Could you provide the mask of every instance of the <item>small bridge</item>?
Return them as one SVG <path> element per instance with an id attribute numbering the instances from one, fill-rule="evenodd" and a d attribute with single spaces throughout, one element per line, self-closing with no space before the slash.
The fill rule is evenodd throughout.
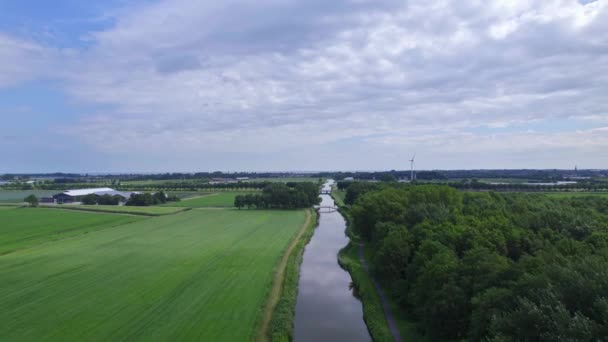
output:
<path id="1" fill-rule="evenodd" d="M 338 211 L 338 207 L 334 206 L 315 206 L 315 210 L 316 209 L 321 213 L 330 213 Z"/>
<path id="2" fill-rule="evenodd" d="M 322 190 L 321 189 L 320 194 L 327 194 L 327 195 L 331 194 L 331 190 Z"/>

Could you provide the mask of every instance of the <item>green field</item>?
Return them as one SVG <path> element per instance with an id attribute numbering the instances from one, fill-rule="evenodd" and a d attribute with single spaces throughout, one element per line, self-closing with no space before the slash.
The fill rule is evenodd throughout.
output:
<path id="1" fill-rule="evenodd" d="M 4 210 L 13 209 L 17 207 L 17 205 L 12 205 L 14 204 L 8 205 L 6 205 L 0 204 L 0 210 Z"/>
<path id="2" fill-rule="evenodd" d="M 263 181 L 272 182 L 310 182 L 317 183 L 319 179 L 320 178 L 308 177 L 278 177 L 274 178 L 255 178 L 247 180 L 246 182 L 265 182 Z"/>
<path id="3" fill-rule="evenodd" d="M 255 327 L 272 281 L 273 271 L 287 246 L 305 220 L 305 211 L 192 210 L 181 214 L 149 218 L 141 221 L 40 245 L 0 256 L 0 316 L 2 340 L 10 341 L 245 341 L 255 334 Z M 44 209 L 14 209 L 22 212 L 21 221 L 29 221 L 30 213 L 95 216 L 99 214 Z M 100 214 L 107 219 L 115 215 Z"/>
<path id="4" fill-rule="evenodd" d="M 23 203 L 24 198 L 31 194 L 33 194 L 40 198 L 40 197 L 44 197 L 51 196 L 62 191 L 60 190 L 0 190 L 0 203 Z"/>
<path id="5" fill-rule="evenodd" d="M 191 179 L 187 180 L 181 179 L 171 179 L 167 180 L 140 180 L 122 181 L 120 182 L 121 186 L 138 185 L 154 185 L 175 184 L 207 184 L 209 180 L 205 179 L 204 181 L 199 179 Z"/>
<path id="6" fill-rule="evenodd" d="M 0 255 L 8 252 L 33 246 L 43 243 L 96 231 L 106 228 L 140 220 L 143 218 L 121 215 L 112 215 L 59 210 L 51 210 L 40 208 L 32 208 L 0 207 L 0 251 Z"/>
<path id="7" fill-rule="evenodd" d="M 209 195 L 213 193 L 214 192 L 194 191 L 169 191 L 168 194 L 170 195 L 174 195 L 181 199 L 186 199 L 192 197 L 196 197 L 200 196 Z"/>
<path id="8" fill-rule="evenodd" d="M 179 202 L 171 202 L 163 205 L 163 206 L 182 207 L 198 208 L 209 207 L 234 207 L 234 200 L 237 195 L 245 193 L 233 192 L 222 192 L 190 199 L 185 199 Z"/>
<path id="9" fill-rule="evenodd" d="M 183 207 L 168 207 L 150 206 L 146 207 L 132 206 L 104 205 L 50 205 L 44 207 L 50 209 L 55 209 L 74 210 L 87 211 L 111 213 L 116 213 L 151 216 L 158 216 L 178 213 L 187 209 Z"/>
<path id="10" fill-rule="evenodd" d="M 334 200 L 336 205 L 339 206 L 344 206 L 344 199 L 346 195 L 346 191 L 342 190 L 335 190 L 333 191 L 332 191 L 331 195 Z"/>
<path id="11" fill-rule="evenodd" d="M 546 192 L 542 194 L 555 198 L 583 197 L 589 196 L 596 197 L 603 197 L 608 198 L 608 193 L 604 192 Z"/>

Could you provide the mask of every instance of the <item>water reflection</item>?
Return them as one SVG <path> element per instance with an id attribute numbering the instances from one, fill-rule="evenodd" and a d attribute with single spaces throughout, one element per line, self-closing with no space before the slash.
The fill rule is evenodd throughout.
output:
<path id="1" fill-rule="evenodd" d="M 371 341 L 370 337 L 364 322 L 361 303 L 353 294 L 350 275 L 337 264 L 337 253 L 349 242 L 345 234 L 346 223 L 339 212 L 320 213 L 319 224 L 312 239 L 306 248 L 300 274 L 298 299 L 296 307 L 295 324 L 295 340 L 299 342 L 312 341 Z M 327 195 L 322 195 L 322 206 L 334 206 L 333 199 Z M 333 182 L 331 180 L 325 184 L 324 189 L 328 189 Z"/>

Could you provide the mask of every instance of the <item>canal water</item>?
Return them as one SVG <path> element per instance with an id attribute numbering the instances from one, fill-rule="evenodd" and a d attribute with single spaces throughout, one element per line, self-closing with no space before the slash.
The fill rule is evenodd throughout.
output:
<path id="1" fill-rule="evenodd" d="M 299 287 L 295 317 L 295 342 L 301 342 L 314 341 L 318 342 L 331 341 L 372 341 L 363 318 L 362 304 L 354 295 L 350 288 L 351 280 L 349 273 L 340 267 L 337 260 L 338 251 L 348 244 L 348 238 L 345 234 L 346 222 L 339 212 L 335 211 L 330 213 L 320 212 L 319 223 L 311 240 L 305 250 L 300 272 Z M 321 195 L 322 201 L 321 206 L 334 206 L 334 200 L 328 195 Z M 324 190 L 329 190 L 333 180 L 329 180 L 324 186 Z"/>

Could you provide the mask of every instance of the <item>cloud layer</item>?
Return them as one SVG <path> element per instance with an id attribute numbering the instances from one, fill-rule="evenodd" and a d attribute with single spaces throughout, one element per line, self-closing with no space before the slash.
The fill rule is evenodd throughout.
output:
<path id="1" fill-rule="evenodd" d="M 394 161 L 415 151 L 427 158 L 427 168 L 476 167 L 565 167 L 577 162 L 594 167 L 608 167 L 608 154 L 602 153 L 608 146 L 608 1 L 580 2 L 573 0 L 524 1 L 348 1 L 234 0 L 215 3 L 182 0 L 147 3 L 114 11 L 114 24 L 102 31 L 87 32 L 89 47 L 63 56 L 60 77 L 70 98 L 91 107 L 65 133 L 104 153 L 135 152 L 143 156 L 212 155 L 219 153 L 250 153 L 297 154 L 303 158 L 267 165 L 266 169 L 291 167 L 299 169 L 349 168 L 367 169 L 404 167 Z M 46 49 L 0 35 L 0 61 L 18 61 L 22 68 L 0 68 L 0 88 L 35 76 L 54 55 Z M 321 145 L 326 148 L 320 164 L 312 161 Z M 217 168 L 230 164 L 218 159 Z M 488 158 L 499 153 L 503 158 Z M 183 165 L 196 168 L 198 163 Z"/>

